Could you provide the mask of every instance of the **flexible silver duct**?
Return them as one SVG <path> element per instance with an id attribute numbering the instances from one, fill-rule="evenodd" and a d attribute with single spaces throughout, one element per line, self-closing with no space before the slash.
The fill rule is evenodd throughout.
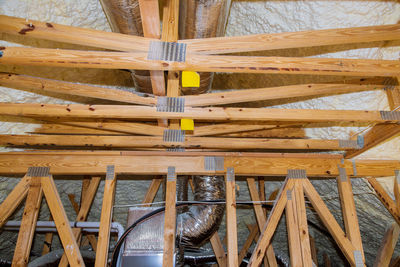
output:
<path id="1" fill-rule="evenodd" d="M 221 222 L 225 209 L 224 205 L 194 205 L 189 208 L 188 211 L 179 214 L 177 218 L 177 244 L 187 247 L 197 247 L 201 245 L 211 237 L 213 233 L 217 230 Z M 225 194 L 224 181 L 223 177 L 211 176 L 196 176 L 193 178 L 194 190 L 194 201 L 210 201 L 214 200 L 225 199 Z M 178 187 L 177 192 L 182 189 L 185 189 L 182 187 Z"/>

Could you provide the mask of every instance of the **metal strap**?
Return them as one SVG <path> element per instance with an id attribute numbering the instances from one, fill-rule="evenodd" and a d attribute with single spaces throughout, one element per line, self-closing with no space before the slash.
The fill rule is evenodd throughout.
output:
<path id="1" fill-rule="evenodd" d="M 165 129 L 163 133 L 163 141 L 166 142 L 184 142 L 185 140 L 185 131 L 180 130 L 166 129 Z"/>
<path id="2" fill-rule="evenodd" d="M 115 166 L 113 165 L 108 165 L 107 167 L 106 176 L 106 180 L 113 180 L 115 176 Z"/>
<path id="3" fill-rule="evenodd" d="M 357 138 L 357 142 L 359 149 L 363 148 L 365 143 L 364 136 L 362 135 L 358 135 Z"/>
<path id="4" fill-rule="evenodd" d="M 50 168 L 48 167 L 29 167 L 28 169 L 27 176 L 34 177 L 45 177 L 50 175 Z"/>
<path id="5" fill-rule="evenodd" d="M 186 56 L 186 47 L 187 45 L 183 43 L 171 42 L 151 41 L 149 47 L 149 49 L 147 59 L 150 60 L 175 61 L 176 62 L 185 62 Z"/>
<path id="6" fill-rule="evenodd" d="M 167 181 L 175 181 L 176 179 L 175 167 L 174 166 L 170 166 L 168 167 L 167 176 Z"/>
<path id="7" fill-rule="evenodd" d="M 358 149 L 360 148 L 358 144 L 358 141 L 354 140 L 339 140 L 339 147 L 342 148 L 349 148 Z"/>
<path id="8" fill-rule="evenodd" d="M 224 157 L 209 156 L 205 156 L 204 159 L 204 169 L 208 171 L 223 171 L 224 169 Z"/>
<path id="9" fill-rule="evenodd" d="M 400 184 L 400 171 L 399 170 L 395 170 L 395 179 L 396 179 L 398 184 Z"/>
<path id="10" fill-rule="evenodd" d="M 158 97 L 157 99 L 157 103 L 156 108 L 157 112 L 178 112 L 182 113 L 184 112 L 185 102 L 185 98 L 181 97 Z"/>
<path id="11" fill-rule="evenodd" d="M 286 194 L 287 192 L 287 200 L 292 200 L 292 190 L 287 190 Z"/>
<path id="12" fill-rule="evenodd" d="M 234 168 L 233 167 L 229 167 L 227 168 L 226 179 L 229 183 L 230 182 L 234 181 L 235 176 L 234 172 Z"/>
<path id="13" fill-rule="evenodd" d="M 353 174 L 355 176 L 357 176 L 357 169 L 356 165 L 355 160 L 352 160 Z"/>
<path id="14" fill-rule="evenodd" d="M 306 170 L 304 169 L 288 169 L 287 178 L 307 178 L 306 174 Z"/>
<path id="15" fill-rule="evenodd" d="M 341 167 L 338 167 L 339 171 L 339 175 L 341 183 L 342 182 L 347 182 L 347 176 L 346 169 Z"/>
<path id="16" fill-rule="evenodd" d="M 364 264 L 361 252 L 359 250 L 355 250 L 353 253 L 355 261 L 355 266 L 358 267 L 363 267 L 364 265 Z"/>
<path id="17" fill-rule="evenodd" d="M 185 148 L 183 147 L 179 147 L 179 146 L 177 147 L 167 148 L 166 151 L 171 152 L 184 152 L 185 150 Z"/>
<path id="18" fill-rule="evenodd" d="M 400 121 L 400 112 L 396 111 L 380 111 L 381 119 L 383 120 L 396 121 Z"/>

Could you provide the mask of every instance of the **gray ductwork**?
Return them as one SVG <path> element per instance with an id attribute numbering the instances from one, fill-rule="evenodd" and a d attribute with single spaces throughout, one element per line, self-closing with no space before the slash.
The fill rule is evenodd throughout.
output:
<path id="1" fill-rule="evenodd" d="M 231 3 L 231 0 L 180 0 L 180 18 L 179 39 L 204 38 L 222 36 L 224 33 L 226 23 Z M 140 10 L 138 0 L 101 0 L 102 6 L 113 31 L 121 33 L 139 36 L 143 36 L 142 21 L 140 15 Z M 136 70 L 132 72 L 132 77 L 137 91 L 148 93 L 152 93 L 152 89 L 149 70 Z M 210 90 L 213 77 L 213 73 L 200 73 L 200 88 L 181 88 L 182 94 L 198 94 L 206 92 Z"/>

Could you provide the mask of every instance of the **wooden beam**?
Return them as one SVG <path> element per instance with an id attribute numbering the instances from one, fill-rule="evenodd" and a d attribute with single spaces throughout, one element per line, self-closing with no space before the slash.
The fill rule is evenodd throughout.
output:
<path id="1" fill-rule="evenodd" d="M 12 262 L 13 266 L 28 266 L 29 258 L 31 250 L 32 242 L 35 234 L 36 224 L 42 200 L 43 192 L 41 186 L 41 177 L 31 177 L 31 180 L 25 206 L 20 228 L 19 230 L 17 242 L 15 247 L 13 260 Z"/>
<path id="2" fill-rule="evenodd" d="M 295 196 L 295 215 L 297 216 L 299 240 L 300 241 L 301 255 L 303 266 L 307 266 L 311 267 L 313 266 L 311 249 L 310 244 L 308 228 L 306 208 L 305 204 L 303 187 L 302 183 L 303 179 L 298 179 L 295 181 L 294 190 L 292 191 Z"/>
<path id="3" fill-rule="evenodd" d="M 101 99 L 134 104 L 149 105 L 156 105 L 156 99 L 153 95 L 137 93 L 133 91 L 129 91 L 112 88 L 103 87 L 86 84 L 68 82 L 50 79 L 40 78 L 26 75 L 7 73 L 0 73 L 0 86 L 8 87 L 18 89 L 37 92 L 38 93 L 46 95 L 47 92 L 57 93 Z"/>
<path id="4" fill-rule="evenodd" d="M 5 224 L 8 219 L 13 213 L 15 210 L 25 198 L 28 192 L 30 185 L 31 177 L 29 176 L 24 176 L 14 188 L 7 196 L 3 201 L 0 206 L 0 228 Z M 26 167 L 25 171 L 25 173 L 27 169 Z"/>
<path id="5" fill-rule="evenodd" d="M 210 241 L 219 266 L 222 267 L 228 266 L 227 265 L 227 263 L 226 254 L 220 238 L 217 231 L 211 236 Z"/>
<path id="6" fill-rule="evenodd" d="M 304 168 L 310 177 L 320 177 L 324 179 L 335 178 L 339 175 L 337 165 L 341 163 L 340 157 L 331 158 L 322 154 L 311 154 L 307 155 L 299 154 L 290 155 L 277 153 L 254 153 L 188 152 L 179 152 L 105 151 L 61 152 L 10 152 L 0 153 L 0 174 L 24 174 L 29 166 L 50 166 L 54 175 L 103 175 L 107 165 L 115 165 L 120 174 L 142 174 L 165 175 L 167 167 L 175 163 L 177 175 L 216 175 L 224 172 L 205 170 L 204 165 L 204 156 L 223 156 L 225 168 L 229 166 L 234 166 L 237 175 L 244 176 L 286 176 L 287 169 Z M 348 174 L 356 177 L 374 176 L 379 177 L 393 175 L 394 170 L 400 169 L 400 162 L 387 160 L 356 160 L 354 166 L 358 173 L 354 175 L 352 161 L 345 160 L 344 165 Z"/>
<path id="7" fill-rule="evenodd" d="M 311 253 L 312 259 L 313 261 L 316 266 L 318 266 L 317 249 L 315 245 L 315 241 L 313 237 L 311 235 L 309 236 L 310 242 Z"/>
<path id="8" fill-rule="evenodd" d="M 245 56 L 220 56 L 188 54 L 185 62 L 172 62 L 153 60 L 147 60 L 147 53 L 137 52 L 119 52 L 85 51 L 56 49 L 13 47 L 4 47 L 2 51 L 1 64 L 7 64 L 37 66 L 84 68 L 124 69 L 179 71 L 186 70 L 204 72 L 222 72 L 245 73 L 300 74 L 346 76 L 378 76 L 387 77 L 400 75 L 400 63 L 396 60 L 353 59 L 333 58 L 310 58 L 288 57 L 267 57 Z"/>
<path id="9" fill-rule="evenodd" d="M 175 167 L 168 166 L 168 169 L 166 189 L 166 198 L 164 222 L 164 235 L 163 258 L 163 266 L 170 267 L 174 266 L 175 252 L 175 241 L 176 219 L 176 181 L 177 177 L 176 176 Z"/>
<path id="10" fill-rule="evenodd" d="M 369 42 L 400 39 L 400 27 L 397 23 L 393 25 L 387 25 L 360 27 L 336 29 L 319 30 L 266 34 L 260 34 L 243 36 L 208 38 L 200 39 L 182 40 L 183 43 L 187 43 L 191 52 L 210 54 L 221 54 L 239 52 L 270 50 L 291 48 L 308 47 L 343 44 L 347 44 Z"/>
<path id="11" fill-rule="evenodd" d="M 340 197 L 342 212 L 343 219 L 346 231 L 346 235 L 353 245 L 356 250 L 360 251 L 363 259 L 365 261 L 363 246 L 361 237 L 357 215 L 352 188 L 351 182 L 347 174 L 345 169 L 338 166 L 340 175 L 337 177 L 338 190 Z"/>
<path id="12" fill-rule="evenodd" d="M 32 20 L 28 20 L 25 18 L 20 18 L 1 15 L 0 18 L 0 26 L 1 32 L 16 35 L 53 41 L 73 44 L 114 50 L 129 51 L 148 51 L 149 42 L 153 39 L 123 34 L 102 31 L 69 26 L 47 22 L 43 22 Z"/>
<path id="13" fill-rule="evenodd" d="M 387 230 L 384 236 L 373 266 L 376 267 L 389 267 L 394 250 L 395 250 L 396 244 L 399 238 L 400 232 L 400 227 L 397 223 L 393 223 Z"/>
<path id="14" fill-rule="evenodd" d="M 287 190 L 287 202 L 285 212 L 286 210 L 286 220 L 288 236 L 289 249 L 290 253 L 290 262 L 292 267 L 310 266 L 303 263 L 302 252 L 300 240 L 299 225 L 296 208 L 296 200 L 297 202 L 296 195 L 294 190 Z"/>
<path id="15" fill-rule="evenodd" d="M 59 195 L 52 176 L 46 177 L 41 177 L 41 185 L 50 211 L 55 223 L 57 230 L 59 236 L 65 252 L 67 256 L 69 264 L 72 266 L 85 266 L 85 265 L 78 246 L 70 226 L 69 221 L 64 209 Z"/>
<path id="16" fill-rule="evenodd" d="M 82 221 L 86 221 L 88 215 L 92 204 L 96 195 L 99 184 L 102 178 L 98 177 L 92 177 L 92 178 L 88 187 L 83 197 L 79 211 L 75 220 L 77 222 Z M 78 244 L 80 244 L 81 238 L 82 228 L 74 228 L 72 230 Z M 68 265 L 66 254 L 64 253 L 60 261 L 58 266 L 61 267 L 67 267 Z"/>
<path id="17" fill-rule="evenodd" d="M 266 218 L 263 210 L 261 205 L 260 204 L 253 204 L 253 208 L 256 216 L 256 220 L 259 228 L 260 233 L 263 229 L 263 225 L 264 226 L 266 222 Z M 247 182 L 252 202 L 260 203 L 260 199 L 259 194 L 256 187 L 255 180 L 254 178 L 247 178 Z M 266 256 L 264 260 L 264 265 L 266 266 L 275 267 L 278 265 L 277 264 L 274 251 L 272 245 L 269 245 L 267 249 Z"/>
<path id="18" fill-rule="evenodd" d="M 297 85 L 293 85 L 274 87 L 254 89 L 243 89 L 231 91 L 205 94 L 184 96 L 185 100 L 185 105 L 195 107 L 218 105 L 259 101 L 296 98 L 301 97 L 316 97 L 348 93 L 381 89 L 385 88 L 385 85 L 371 85 L 349 84 L 301 84 Z"/>
<path id="19" fill-rule="evenodd" d="M 242 132 L 249 131 L 268 129 L 276 128 L 276 125 L 258 124 L 251 124 L 225 123 L 220 123 L 218 124 L 212 124 L 196 127 L 198 126 L 195 127 L 193 132 L 193 136 L 209 136 L 223 134 Z"/>
<path id="20" fill-rule="evenodd" d="M 43 247 L 42 251 L 42 255 L 44 255 L 50 252 L 51 250 L 52 243 L 54 234 L 50 232 L 45 234 Z M 51 215 L 49 217 L 49 221 L 53 221 L 53 219 Z"/>
<path id="21" fill-rule="evenodd" d="M 351 150 L 356 144 L 343 144 L 341 140 L 305 139 L 278 139 L 234 138 L 212 137 L 197 137 L 185 136 L 184 142 L 172 142 L 164 141 L 163 137 L 151 136 L 117 136 L 65 135 L 0 135 L 0 146 L 6 146 L 11 147 L 15 146 L 20 147 L 42 146 L 51 147 L 61 146 L 74 147 L 90 147 L 123 148 L 162 148 L 179 146 L 189 148 L 206 148 L 229 149 L 281 149 L 294 150 L 298 149 L 305 150 Z"/>
<path id="22" fill-rule="evenodd" d="M 276 199 L 276 201 L 266 222 L 264 226 L 259 239 L 247 266 L 251 267 L 260 266 L 263 259 L 268 246 L 270 245 L 272 237 L 279 222 L 282 214 L 287 202 L 287 191 L 293 188 L 294 184 L 292 179 L 286 179 Z"/>
<path id="23" fill-rule="evenodd" d="M 98 242 L 96 252 L 95 267 L 106 267 L 107 265 L 109 245 L 110 231 L 110 227 L 112 219 L 113 208 L 114 202 L 117 179 L 114 165 L 107 166 L 107 170 L 104 188 L 104 192 L 101 212 L 100 225 L 98 237 Z"/>
<path id="24" fill-rule="evenodd" d="M 160 25 L 159 4 L 158 0 L 139 0 L 139 5 L 142 22 L 143 33 L 145 37 L 160 39 Z M 166 89 L 165 91 L 165 86 L 164 71 L 151 71 L 150 74 L 151 82 L 152 86 L 153 94 L 159 96 L 165 95 Z"/>
<path id="25" fill-rule="evenodd" d="M 154 199 L 163 180 L 161 176 L 160 178 L 153 178 L 151 182 L 144 198 L 142 202 L 143 204 L 148 203 L 152 203 Z M 148 206 L 150 206 L 149 204 Z"/>
<path id="26" fill-rule="evenodd" d="M 191 52 L 198 53 L 212 54 L 255 51 L 290 48 L 356 43 L 395 40 L 400 39 L 400 28 L 398 24 L 387 25 L 321 30 L 268 34 L 263 34 L 233 37 L 225 37 L 183 40 L 179 42 L 188 43 L 188 48 Z M 95 30 L 62 25 L 53 23 L 47 23 L 2 15 L 0 18 L 0 26 L 1 32 L 17 35 L 24 35 L 29 37 L 61 42 L 102 48 L 114 50 L 129 51 L 135 50 L 147 52 L 150 39 L 141 37 Z M 314 40 L 310 43 L 308 40 Z"/>
<path id="27" fill-rule="evenodd" d="M 323 255 L 324 265 L 326 267 L 331 267 L 331 262 L 330 258 L 326 252 L 325 251 Z"/>
<path id="28" fill-rule="evenodd" d="M 331 234 L 348 261 L 352 266 L 355 266 L 355 260 L 354 256 L 353 251 L 356 250 L 352 243 L 347 238 L 345 234 L 317 192 L 313 186 L 308 179 L 304 179 L 303 182 L 304 191 L 308 199 L 311 203 L 315 210 L 318 214 L 325 226 Z"/>
<path id="29" fill-rule="evenodd" d="M 248 251 L 252 244 L 252 243 L 258 234 L 259 230 L 258 231 L 258 227 L 255 223 L 254 225 L 248 226 L 249 230 L 249 234 L 242 248 L 239 253 L 239 261 L 237 262 L 241 263 L 246 256 Z"/>
<path id="30" fill-rule="evenodd" d="M 231 267 L 239 267 L 238 260 L 237 225 L 236 210 L 236 186 L 234 168 L 228 167 L 225 175 L 226 191 L 226 215 L 227 249 L 227 266 Z"/>
<path id="31" fill-rule="evenodd" d="M 380 111 L 352 110 L 326 110 L 306 109 L 240 108 L 220 108 L 216 107 L 204 108 L 185 108 L 185 112 L 180 113 L 170 112 L 157 112 L 155 107 L 119 105 L 85 105 L 75 104 L 65 105 L 49 104 L 11 103 L 0 103 L 0 115 L 19 116 L 48 118 L 48 117 L 71 118 L 94 118 L 98 119 L 102 118 L 121 119 L 156 119 L 165 118 L 172 119 L 191 118 L 196 120 L 219 121 L 262 121 L 276 123 L 276 121 L 290 123 L 297 122 L 334 123 L 332 122 L 349 123 L 368 123 L 399 122 L 394 119 L 383 119 Z"/>
<path id="32" fill-rule="evenodd" d="M 399 213 L 395 202 L 388 194 L 379 182 L 374 178 L 370 177 L 371 178 L 367 178 L 368 181 L 371 186 L 375 191 L 378 198 L 386 208 L 393 217 L 398 224 L 400 224 L 400 213 Z"/>
<path id="33" fill-rule="evenodd" d="M 394 183 L 394 187 L 393 191 L 395 196 L 396 205 L 397 209 L 397 211 L 400 215 L 400 171 L 398 170 L 395 171 Z"/>

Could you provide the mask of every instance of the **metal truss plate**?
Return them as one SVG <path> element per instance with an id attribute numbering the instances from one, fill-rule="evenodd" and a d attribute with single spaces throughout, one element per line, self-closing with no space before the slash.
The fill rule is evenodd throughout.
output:
<path id="1" fill-rule="evenodd" d="M 340 181 L 343 182 L 347 182 L 347 176 L 346 169 L 341 167 L 337 168 L 339 169 L 339 173 Z"/>
<path id="2" fill-rule="evenodd" d="M 286 191 L 287 195 L 287 200 L 292 200 L 292 190 L 288 190 Z"/>
<path id="3" fill-rule="evenodd" d="M 304 169 L 288 169 L 287 178 L 307 178 L 306 174 L 306 170 Z"/>
<path id="4" fill-rule="evenodd" d="M 171 148 L 167 148 L 166 151 L 171 152 L 185 152 L 185 148 L 183 147 L 173 147 Z"/>
<path id="5" fill-rule="evenodd" d="M 339 147 L 342 148 L 347 148 L 360 149 L 359 142 L 356 140 L 339 140 Z"/>
<path id="6" fill-rule="evenodd" d="M 149 49 L 147 59 L 150 60 L 158 60 L 176 62 L 185 62 L 186 58 L 186 49 L 187 45 L 183 43 L 172 42 L 152 41 L 151 40 L 149 47 Z"/>
<path id="7" fill-rule="evenodd" d="M 224 169 L 224 157 L 209 156 L 205 156 L 204 159 L 204 169 L 208 171 L 223 171 Z"/>
<path id="8" fill-rule="evenodd" d="M 184 142 L 185 140 L 185 131 L 180 130 L 166 129 L 163 133 L 163 141 L 166 142 Z"/>
<path id="9" fill-rule="evenodd" d="M 46 177 L 50 175 L 50 168 L 48 167 L 29 167 L 28 169 L 27 176 L 34 177 Z"/>
<path id="10" fill-rule="evenodd" d="M 398 184 L 400 184 L 400 170 L 395 170 L 395 178 Z"/>
<path id="11" fill-rule="evenodd" d="M 235 180 L 235 176 L 234 169 L 233 167 L 228 167 L 227 170 L 226 176 L 226 180 L 229 182 L 231 182 Z"/>
<path id="12" fill-rule="evenodd" d="M 157 99 L 157 103 L 156 108 L 157 112 L 178 112 L 182 113 L 184 112 L 185 104 L 185 98 L 181 97 L 158 97 Z"/>
<path id="13" fill-rule="evenodd" d="M 356 250 L 352 253 L 354 254 L 355 264 L 356 267 L 363 267 L 364 265 L 364 264 L 361 252 L 358 250 Z"/>
<path id="14" fill-rule="evenodd" d="M 174 181 L 176 180 L 176 176 L 175 167 L 171 166 L 168 167 L 167 176 L 167 181 Z"/>
<path id="15" fill-rule="evenodd" d="M 353 174 L 355 176 L 357 176 L 357 169 L 356 165 L 355 160 L 352 160 Z"/>
<path id="16" fill-rule="evenodd" d="M 115 166 L 113 165 L 108 165 L 107 167 L 106 176 L 106 180 L 113 180 L 115 176 Z"/>
<path id="17" fill-rule="evenodd" d="M 396 121 L 400 121 L 400 112 L 396 111 L 380 111 L 381 119 L 383 120 Z"/>

